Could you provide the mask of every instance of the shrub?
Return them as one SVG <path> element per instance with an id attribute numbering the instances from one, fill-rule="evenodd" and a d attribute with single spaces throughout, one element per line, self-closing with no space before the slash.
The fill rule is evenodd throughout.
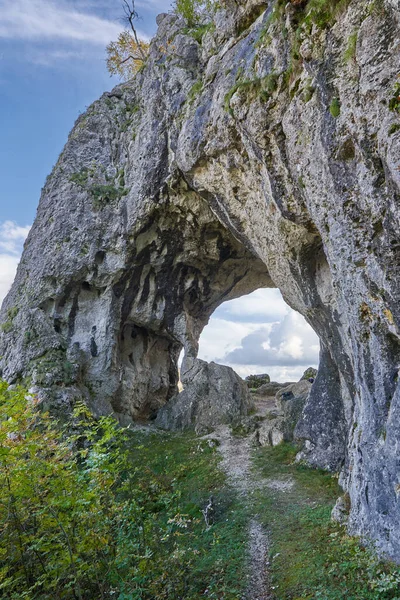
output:
<path id="1" fill-rule="evenodd" d="M 400 81 L 395 84 L 395 85 L 392 92 L 392 96 L 389 101 L 389 110 L 397 112 L 400 112 Z"/>
<path id="2" fill-rule="evenodd" d="M 223 477 L 216 467 L 215 450 L 190 437 L 134 433 L 122 428 L 109 416 L 95 421 L 83 404 L 78 404 L 69 422 L 62 429 L 49 414 L 38 411 L 37 401 L 22 388 L 12 389 L 0 380 L 0 597 L 9 600 L 138 600 L 190 598 L 201 600 L 207 587 L 211 597 L 232 600 L 240 596 L 242 589 L 246 529 L 243 515 L 231 519 L 234 499 L 229 500 Z M 215 498 L 216 524 L 211 528 L 206 527 L 201 512 L 211 495 Z"/>
<path id="3" fill-rule="evenodd" d="M 340 115 L 341 111 L 341 107 L 339 99 L 335 97 L 335 98 L 332 99 L 329 109 L 331 114 L 334 118 L 338 118 Z"/>
<path id="4" fill-rule="evenodd" d="M 216 5 L 216 3 L 212 0 L 175 0 L 175 9 L 177 13 L 184 17 L 190 27 L 194 27 L 201 22 L 203 14 L 211 12 Z"/>
<path id="5" fill-rule="evenodd" d="M 246 376 L 245 382 L 246 380 L 247 386 L 251 389 L 257 389 L 263 385 L 269 383 L 270 383 L 270 376 L 267 374 L 261 374 L 257 375 L 251 375 L 247 377 Z"/>

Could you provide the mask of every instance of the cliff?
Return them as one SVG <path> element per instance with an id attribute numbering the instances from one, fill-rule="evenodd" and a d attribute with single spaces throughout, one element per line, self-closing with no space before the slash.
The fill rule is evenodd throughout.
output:
<path id="1" fill-rule="evenodd" d="M 399 113 L 400 14 L 397 0 L 340 2 L 336 11 L 327 0 L 325 12 L 309 13 L 302 3 L 248 1 L 245 5 L 230 0 L 216 13 L 214 24 L 192 31 L 175 15 L 161 15 L 146 66 L 135 79 L 102 96 L 78 120 L 44 190 L 12 290 L 3 304 L 0 348 L 2 376 L 12 383 L 26 376 L 45 403 L 62 412 L 83 396 L 98 414 L 112 410 L 122 418 L 147 419 L 176 394 L 178 354 L 185 347 L 183 374 L 195 364 L 199 336 L 210 315 L 220 303 L 262 287 L 279 287 L 286 301 L 306 318 L 321 339 L 321 366 L 296 434 L 304 443 L 303 456 L 313 465 L 341 471 L 341 484 L 351 498 L 350 530 L 373 540 L 381 551 L 400 561 L 399 467 L 400 407 L 398 372 L 400 361 L 399 248 L 400 122 Z"/>

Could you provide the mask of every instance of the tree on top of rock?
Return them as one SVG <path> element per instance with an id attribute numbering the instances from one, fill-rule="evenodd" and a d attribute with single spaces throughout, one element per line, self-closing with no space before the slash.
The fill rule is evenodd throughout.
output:
<path id="1" fill-rule="evenodd" d="M 144 41 L 139 39 L 135 25 L 135 22 L 139 17 L 135 7 L 135 0 L 123 0 L 124 20 L 129 26 L 130 30 L 123 31 L 115 42 L 111 42 L 107 47 L 107 68 L 111 75 L 118 75 L 124 80 L 131 79 L 145 62 L 148 54 L 149 44 Z"/>

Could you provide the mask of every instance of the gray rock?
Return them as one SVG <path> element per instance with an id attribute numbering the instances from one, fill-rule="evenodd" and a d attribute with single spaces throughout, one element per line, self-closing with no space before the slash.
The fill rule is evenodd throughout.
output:
<path id="1" fill-rule="evenodd" d="M 293 383 L 286 386 L 277 391 L 275 398 L 276 398 L 276 404 L 279 410 L 280 410 L 285 414 L 286 412 L 292 410 L 288 407 L 295 402 L 293 401 L 298 399 L 305 402 L 309 395 L 312 388 L 312 384 L 307 380 L 300 380 L 299 382 Z"/>
<path id="2" fill-rule="evenodd" d="M 285 383 L 271 382 L 263 385 L 258 388 L 255 393 L 260 396 L 268 397 L 275 396 L 278 391 L 292 384 L 289 382 Z"/>
<path id="3" fill-rule="evenodd" d="M 249 395 L 246 384 L 230 367 L 219 365 L 213 362 L 209 363 L 198 359 L 194 359 L 183 373 L 184 390 L 172 398 L 158 413 L 155 424 L 161 428 L 177 431 L 194 429 L 198 434 L 207 433 L 219 425 L 237 422 L 241 416 L 247 416 L 249 404 Z"/>
<path id="4" fill-rule="evenodd" d="M 209 31 L 202 46 L 185 33 L 185 24 L 171 13 L 162 17 L 143 72 L 94 103 L 78 120 L 45 186 L 15 281 L 1 311 L 0 370 L 9 383 L 32 378 L 44 402 L 58 411 L 69 411 L 78 396 L 88 401 L 98 414 L 112 411 L 129 419 L 148 419 L 177 394 L 177 357 L 184 346 L 187 359 L 195 359 L 201 331 L 219 304 L 262 287 L 279 287 L 286 301 L 306 318 L 321 339 L 321 365 L 295 433 L 303 444 L 303 455 L 310 464 L 341 471 L 340 482 L 351 498 L 350 530 L 374 540 L 379 550 L 400 561 L 400 531 L 398 449 L 400 434 L 400 244 L 400 149 L 399 114 L 393 101 L 400 60 L 398 1 L 382 0 L 366 12 L 364 2 L 353 1 L 328 30 L 299 28 L 291 6 L 276 20 L 268 20 L 274 3 L 226 1 L 217 14 L 215 32 Z M 303 54 L 288 84 L 287 71 L 293 46 Z M 358 37 L 349 61 L 343 59 L 354 31 Z"/>
<path id="5" fill-rule="evenodd" d="M 262 385 L 270 383 L 270 378 L 268 374 L 254 374 L 256 375 L 251 375 L 247 376 L 245 380 L 247 385 L 249 389 L 257 389 L 261 387 Z"/>
<path id="6" fill-rule="evenodd" d="M 344 524 L 348 522 L 349 515 L 350 509 L 350 498 L 348 494 L 344 494 L 343 496 L 339 497 L 335 504 L 334 508 L 332 509 L 331 516 L 332 520 L 337 522 L 341 524 Z"/>
<path id="7" fill-rule="evenodd" d="M 311 383 L 302 379 L 300 382 L 289 384 L 280 388 L 276 394 L 276 410 L 273 409 L 268 412 L 267 417 L 259 426 L 258 431 L 258 440 L 261 446 L 270 445 L 274 446 L 278 445 L 284 441 L 288 442 L 293 441 L 294 435 L 294 431 L 300 419 L 311 389 Z"/>
<path id="8" fill-rule="evenodd" d="M 259 426 L 257 438 L 258 442 L 261 446 L 276 446 L 287 440 L 285 435 L 286 427 L 285 421 L 281 416 L 276 418 L 266 420 Z"/>

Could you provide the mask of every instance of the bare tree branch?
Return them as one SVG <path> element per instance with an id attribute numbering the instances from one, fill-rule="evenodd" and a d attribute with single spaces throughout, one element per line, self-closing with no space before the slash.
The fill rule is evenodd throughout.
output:
<path id="1" fill-rule="evenodd" d="M 143 60 L 143 62 L 146 58 L 145 52 L 143 50 L 139 41 L 135 25 L 134 26 L 134 21 L 138 19 L 139 16 L 135 8 L 135 0 L 122 0 L 122 4 L 125 16 L 125 20 L 128 22 L 133 34 L 136 44 L 137 44 Z"/>

